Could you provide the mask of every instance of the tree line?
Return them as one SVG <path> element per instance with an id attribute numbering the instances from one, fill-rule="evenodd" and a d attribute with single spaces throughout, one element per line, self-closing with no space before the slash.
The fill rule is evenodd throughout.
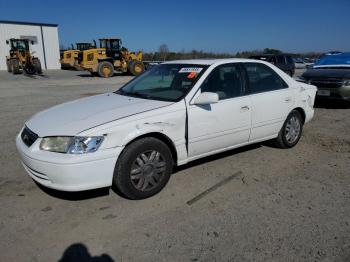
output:
<path id="1" fill-rule="evenodd" d="M 286 53 L 282 51 L 278 49 L 267 48 L 259 50 L 242 51 L 235 53 L 221 53 L 207 52 L 200 50 L 195 50 L 187 51 L 183 50 L 178 52 L 170 51 L 166 44 L 161 44 L 157 52 L 144 52 L 143 60 L 148 61 L 166 61 L 188 59 L 192 59 L 215 58 L 247 58 L 254 55 L 271 54 L 279 54 Z M 324 54 L 320 52 L 307 52 L 305 53 L 287 53 L 293 57 L 317 58 Z"/>

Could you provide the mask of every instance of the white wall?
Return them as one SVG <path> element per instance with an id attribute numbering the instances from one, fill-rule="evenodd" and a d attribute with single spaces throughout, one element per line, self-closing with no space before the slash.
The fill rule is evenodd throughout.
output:
<path id="1" fill-rule="evenodd" d="M 12 24 L 0 23 L 0 70 L 6 70 L 6 56 L 9 54 L 10 46 L 6 44 L 6 40 L 13 38 L 19 38 L 22 36 L 36 36 L 38 41 L 34 45 L 30 45 L 31 52 L 35 51 L 34 55 L 40 59 L 42 66 L 43 70 L 45 70 L 45 64 L 43 46 L 42 42 L 41 27 L 37 25 L 22 25 Z M 57 27 L 48 27 L 42 26 L 43 32 L 45 50 L 46 60 L 47 69 L 60 69 L 59 58 L 59 49 L 58 32 Z"/>
<path id="2" fill-rule="evenodd" d="M 60 69 L 61 66 L 59 60 L 60 59 L 59 46 L 58 32 L 57 27 L 42 27 L 43 31 L 44 42 L 45 48 L 45 52 L 47 65 L 47 69 Z"/>

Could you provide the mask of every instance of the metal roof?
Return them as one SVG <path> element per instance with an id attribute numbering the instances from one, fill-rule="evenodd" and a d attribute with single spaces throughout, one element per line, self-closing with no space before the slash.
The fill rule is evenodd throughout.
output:
<path id="1" fill-rule="evenodd" d="M 4 20 L 0 20 L 0 24 L 11 24 L 24 25 L 41 26 L 54 27 L 58 27 L 58 24 L 45 23 L 33 22 L 14 21 Z"/>

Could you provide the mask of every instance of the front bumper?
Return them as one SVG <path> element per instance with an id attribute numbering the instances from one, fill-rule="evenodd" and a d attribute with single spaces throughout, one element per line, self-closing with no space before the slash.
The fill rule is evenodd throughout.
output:
<path id="1" fill-rule="evenodd" d="M 118 157 L 122 150 L 122 147 L 107 149 L 101 149 L 96 152 L 78 155 L 64 154 L 44 151 L 39 149 L 41 138 L 37 139 L 33 145 L 28 147 L 24 144 L 20 136 L 16 137 L 16 146 L 21 158 L 22 163 L 29 176 L 37 182 L 46 187 L 64 191 L 81 191 L 111 186 L 113 177 L 114 168 Z"/>

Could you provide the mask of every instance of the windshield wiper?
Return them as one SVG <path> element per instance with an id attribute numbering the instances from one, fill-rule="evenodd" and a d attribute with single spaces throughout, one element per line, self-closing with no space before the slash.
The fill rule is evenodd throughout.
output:
<path id="1" fill-rule="evenodd" d="M 152 97 L 150 95 L 138 92 L 127 92 L 121 89 L 115 92 L 118 94 L 129 96 L 136 97 L 144 98 L 148 99 Z"/>

